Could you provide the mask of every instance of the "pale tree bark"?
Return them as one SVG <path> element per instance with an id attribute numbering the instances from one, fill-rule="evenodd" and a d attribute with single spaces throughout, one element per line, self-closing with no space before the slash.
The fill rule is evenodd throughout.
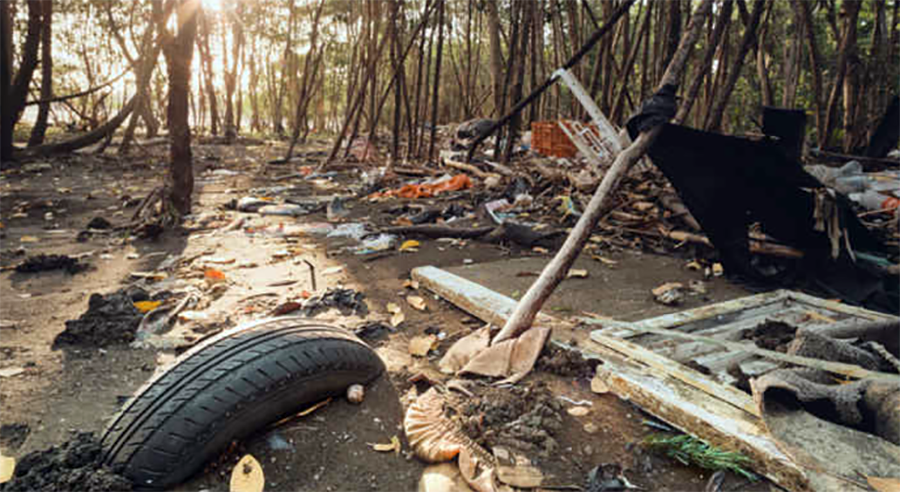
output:
<path id="1" fill-rule="evenodd" d="M 633 143 L 619 154 L 599 185 L 585 210 L 558 253 L 544 269 L 539 277 L 522 298 L 502 329 L 492 341 L 492 346 L 506 339 L 515 337 L 530 328 L 538 312 L 557 286 L 565 277 L 587 240 L 600 217 L 610 192 L 615 188 L 627 170 L 645 154 L 662 128 L 658 126 L 646 132 L 641 133 Z M 694 13 L 675 54 L 660 82 L 659 87 L 668 84 L 675 84 L 681 77 L 691 47 L 696 41 L 706 16 L 710 13 L 713 0 L 703 0 Z"/>
<path id="2" fill-rule="evenodd" d="M 231 142 L 237 135 L 237 126 L 235 120 L 234 97 L 238 67 L 244 42 L 242 14 L 243 10 L 243 2 L 237 2 L 235 9 L 229 16 L 232 24 L 232 53 L 230 65 L 225 67 L 226 104 L 225 125 L 225 136 Z M 223 52 L 225 48 L 224 44 L 225 36 L 223 26 Z"/>
<path id="3" fill-rule="evenodd" d="M 210 110 L 210 130 L 212 135 L 216 136 L 219 132 L 219 118 L 217 102 L 217 96 L 213 84 L 212 56 L 210 50 L 209 44 L 210 30 L 210 22 L 209 17 L 205 10 L 201 6 L 198 36 L 196 41 L 199 52 L 201 69 L 204 81 L 204 86 Z"/>
<path id="4" fill-rule="evenodd" d="M 794 15 L 790 30 L 786 29 L 783 34 L 785 42 L 783 50 L 783 59 L 782 66 L 784 83 L 782 93 L 781 106 L 784 108 L 793 108 L 795 104 L 798 83 L 801 69 L 800 62 L 802 50 L 802 38 L 803 26 L 798 13 L 795 8 L 793 11 Z"/>

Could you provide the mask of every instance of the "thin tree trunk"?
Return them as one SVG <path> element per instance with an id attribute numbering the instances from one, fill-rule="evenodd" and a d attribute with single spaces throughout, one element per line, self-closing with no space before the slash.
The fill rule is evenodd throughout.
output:
<path id="1" fill-rule="evenodd" d="M 697 72 L 691 85 L 683 100 L 674 120 L 674 124 L 682 124 L 690 112 L 698 96 L 703 80 L 714 76 L 711 72 L 712 62 L 725 32 L 730 24 L 734 1 L 732 0 L 724 0 L 719 7 L 719 15 L 713 28 L 713 32 L 702 61 L 699 65 Z M 724 71 L 724 66 L 719 68 Z"/>
<path id="2" fill-rule="evenodd" d="M 45 101 L 53 98 L 52 73 L 52 20 L 53 0 L 46 0 L 41 3 L 43 12 L 41 39 L 41 99 Z M 28 146 L 35 146 L 43 143 L 47 127 L 50 106 L 49 102 L 42 102 L 39 106 L 39 111 L 29 139 Z"/>
<path id="3" fill-rule="evenodd" d="M 11 96 L 12 60 L 12 27 L 10 7 L 10 2 L 0 1 L 0 102 L 3 108 L 11 108 L 13 104 Z M 4 109 L 0 115 L 0 163 L 12 161 L 13 157 L 13 128 L 14 124 L 12 112 Z"/>
<path id="4" fill-rule="evenodd" d="M 830 92 L 825 113 L 824 135 L 820 145 L 824 148 L 829 145 L 837 117 L 837 108 L 843 88 L 845 76 L 847 72 L 850 57 L 856 46 L 856 28 L 861 2 L 857 0 L 846 0 L 841 7 L 844 14 L 844 26 L 841 33 L 835 79 Z"/>
<path id="5" fill-rule="evenodd" d="M 432 100 L 432 125 L 429 146 L 428 158 L 429 162 L 434 162 L 434 154 L 437 124 L 439 117 L 439 95 L 441 66 L 443 50 L 444 32 L 445 0 L 437 0 L 440 1 L 438 23 L 439 23 L 437 51 L 436 55 L 434 84 Z"/>
<path id="6" fill-rule="evenodd" d="M 799 16 L 803 25 L 803 29 L 805 34 L 809 52 L 809 73 L 811 74 L 813 83 L 813 94 L 815 105 L 815 115 L 817 131 L 817 142 L 819 147 L 823 147 L 827 140 L 826 136 L 827 134 L 823 108 L 823 91 L 821 75 L 821 65 L 819 52 L 816 40 L 815 29 L 812 18 L 811 3 L 804 0 L 791 0 L 792 5 Z"/>
<path id="7" fill-rule="evenodd" d="M 769 5 L 765 14 L 765 19 L 762 23 L 756 49 L 756 65 L 762 99 L 763 106 L 774 106 L 774 96 L 771 82 L 768 73 L 768 68 L 766 58 L 766 39 L 768 32 L 769 18 L 774 7 L 774 3 Z"/>
<path id="8" fill-rule="evenodd" d="M 500 109 L 502 105 L 503 67 L 502 51 L 500 37 L 500 24 L 497 0 L 487 0 L 486 5 L 488 16 L 488 27 L 490 43 L 490 58 L 491 76 L 493 85 L 494 105 L 494 113 L 497 117 L 501 116 Z"/>
<path id="9" fill-rule="evenodd" d="M 530 34 L 529 29 L 532 25 L 528 21 L 531 17 L 531 10 L 533 6 L 532 0 L 526 0 L 521 7 L 520 23 L 522 24 L 522 32 L 519 37 L 520 39 L 520 44 L 517 55 L 519 59 L 516 77 L 512 92 L 512 103 L 517 104 L 522 98 L 525 69 L 525 62 L 527 58 L 527 50 L 530 39 Z M 511 157 L 514 146 L 517 139 L 520 125 L 520 113 L 516 113 L 510 121 L 506 146 L 502 158 L 504 164 L 508 163 Z"/>
<path id="10" fill-rule="evenodd" d="M 11 117 L 13 126 L 18 122 L 25 105 L 29 89 L 38 60 L 38 50 L 40 42 L 42 29 L 42 0 L 27 0 L 28 19 L 26 36 L 22 51 L 22 57 L 10 91 L 9 106 L 4 105 L 4 114 L 8 111 Z"/>
<path id="11" fill-rule="evenodd" d="M 421 124 L 420 102 L 423 83 L 422 83 L 425 48 L 427 37 L 423 29 L 420 43 L 419 54 L 417 62 L 417 70 L 415 80 L 415 86 L 416 90 L 414 102 L 414 116 L 413 123 L 409 129 L 407 156 L 409 160 L 413 155 L 418 152 L 418 136 L 421 130 L 420 126 Z M 428 12 L 431 4 L 431 0 L 426 0 L 423 15 Z"/>

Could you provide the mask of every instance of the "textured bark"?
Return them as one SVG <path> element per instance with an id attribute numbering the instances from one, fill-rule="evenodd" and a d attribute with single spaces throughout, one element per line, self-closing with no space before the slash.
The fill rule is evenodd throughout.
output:
<path id="1" fill-rule="evenodd" d="M 17 123 L 25 106 L 28 90 L 32 80 L 34 71 L 38 62 L 38 50 L 40 42 L 42 27 L 42 13 L 41 0 L 28 0 L 27 4 L 28 12 L 28 19 L 26 36 L 22 51 L 22 56 L 18 70 L 12 83 L 11 92 L 9 100 L 10 106 L 4 105 L 4 112 L 9 111 L 13 126 Z"/>
<path id="2" fill-rule="evenodd" d="M 812 21 L 811 3 L 804 0 L 791 0 L 792 7 L 795 9 L 803 25 L 803 31 L 805 35 L 809 54 L 809 73 L 811 74 L 813 85 L 813 96 L 815 104 L 815 114 L 817 133 L 817 141 L 820 148 L 825 144 L 826 138 L 825 119 L 823 113 L 823 92 L 821 74 L 821 65 L 819 51 L 816 40 L 815 30 Z"/>
<path id="3" fill-rule="evenodd" d="M 52 72 L 52 14 L 53 0 L 46 0 L 41 3 L 42 9 L 41 54 L 41 88 L 40 93 L 42 101 L 47 101 L 53 97 Z M 34 146 L 39 145 L 43 142 L 47 127 L 50 106 L 48 102 L 43 102 L 39 106 L 38 115 L 29 139 L 28 146 Z"/>
<path id="4" fill-rule="evenodd" d="M 11 88 L 12 68 L 12 26 L 10 8 L 10 2 L 0 1 L 0 102 L 3 108 L 12 108 Z M 13 128 L 14 124 L 12 112 L 4 109 L 0 115 L 0 163 L 11 161 L 13 157 Z"/>
<path id="5" fill-rule="evenodd" d="M 683 102 L 678 111 L 674 120 L 675 124 L 682 124 L 691 110 L 699 94 L 700 88 L 704 79 L 713 77 L 711 72 L 712 62 L 723 38 L 723 35 L 730 25 L 734 2 L 733 0 L 724 0 L 722 4 L 719 8 L 719 15 L 713 29 L 712 37 L 709 42 L 703 59 L 698 68 L 697 73 L 689 89 L 684 97 Z"/>
<path id="6" fill-rule="evenodd" d="M 858 17 L 861 4 L 860 0 L 845 0 L 842 7 L 844 23 L 840 38 L 841 39 L 834 83 L 831 88 L 825 113 L 824 133 L 820 143 L 823 148 L 829 146 L 837 118 L 837 109 L 842 91 L 850 60 L 856 49 L 856 37 Z"/>
<path id="7" fill-rule="evenodd" d="M 183 216 L 191 213 L 191 197 L 194 181 L 192 167 L 191 130 L 188 122 L 191 65 L 193 54 L 193 47 L 197 30 L 197 22 L 200 0 L 179 0 L 177 11 L 177 23 L 179 27 L 176 34 L 169 39 L 164 46 L 169 78 L 169 97 L 167 111 L 170 136 L 170 164 L 166 179 L 166 202 L 171 205 L 179 215 Z"/>
<path id="8" fill-rule="evenodd" d="M 500 37 L 500 28 L 499 13 L 497 5 L 497 0 L 486 0 L 486 5 L 488 16 L 488 27 L 490 43 L 490 62 L 494 101 L 494 114 L 499 115 L 502 104 L 503 70 L 503 64 L 502 51 Z"/>
<path id="9" fill-rule="evenodd" d="M 201 67 L 207 99 L 209 104 L 210 112 L 210 130 L 213 135 L 218 135 L 219 131 L 219 118 L 216 94 L 212 82 L 213 75 L 212 66 L 212 57 L 210 52 L 209 43 L 210 30 L 208 14 L 201 8 L 199 23 L 199 35 L 196 41 L 201 61 Z"/>
<path id="10" fill-rule="evenodd" d="M 445 0 L 439 0 L 438 33 L 438 40 L 435 64 L 435 70 L 434 85 L 432 99 L 432 124 L 429 144 L 428 161 L 434 162 L 434 155 L 436 132 L 439 116 L 439 95 L 441 66 L 443 50 L 444 32 L 445 6 Z"/>

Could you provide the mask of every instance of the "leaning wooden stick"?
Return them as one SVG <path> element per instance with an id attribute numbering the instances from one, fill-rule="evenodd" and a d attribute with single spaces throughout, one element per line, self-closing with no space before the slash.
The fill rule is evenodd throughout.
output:
<path id="1" fill-rule="evenodd" d="M 600 217 L 603 206 L 610 192 L 615 189 L 625 172 L 647 152 L 661 130 L 659 125 L 645 132 L 642 132 L 632 144 L 621 152 L 603 178 L 581 217 L 557 254 L 544 269 L 539 277 L 518 303 L 515 310 L 502 329 L 494 339 L 492 344 L 517 336 L 531 327 L 536 315 L 557 286 L 564 278 L 583 247 Z M 705 0 L 695 12 L 672 60 L 659 84 L 658 89 L 667 84 L 676 84 L 680 79 L 692 45 L 696 42 L 701 27 L 711 10 L 712 0 Z"/>

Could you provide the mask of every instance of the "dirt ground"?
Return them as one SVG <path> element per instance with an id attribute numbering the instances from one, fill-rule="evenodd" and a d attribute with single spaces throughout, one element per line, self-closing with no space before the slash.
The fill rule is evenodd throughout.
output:
<path id="1" fill-rule="evenodd" d="M 344 167 L 330 180 L 279 179 L 321 159 L 321 143 L 301 148 L 301 159 L 281 166 L 267 163 L 284 151 L 278 143 L 250 146 L 195 145 L 195 213 L 181 228 L 153 238 L 132 240 L 113 230 L 84 230 L 98 216 L 116 226 L 128 222 L 137 200 L 159 185 L 165 172 L 165 148 L 146 147 L 142 156 L 121 160 L 108 156 L 85 155 L 28 163 L 22 168 L 4 170 L 0 178 L 3 272 L 0 276 L 0 401 L 0 450 L 15 457 L 72 439 L 77 432 L 102 433 L 106 423 L 128 396 L 187 347 L 211 333 L 272 314 L 279 305 L 342 285 L 363 293 L 367 314 L 344 315 L 332 309 L 316 316 L 353 329 L 371 321 L 388 322 L 387 303 L 400 305 L 406 320 L 375 346 L 389 372 L 369 387 L 360 407 L 338 398 L 309 415 L 260 432 L 232 448 L 179 490 L 227 490 L 232 466 L 248 452 L 263 465 L 268 490 L 326 491 L 415 490 L 425 465 L 414 458 L 402 432 L 402 397 L 412 386 L 410 376 L 431 370 L 453 341 L 481 326 L 481 322 L 428 292 L 414 292 L 404 283 L 413 267 L 427 265 L 442 267 L 489 265 L 509 259 L 552 255 L 508 245 L 468 241 L 422 240 L 417 252 L 396 252 L 373 259 L 354 254 L 355 241 L 315 233 L 328 220 L 325 207 L 299 218 L 267 216 L 230 210 L 227 204 L 248 195 L 288 196 L 298 201 L 327 203 L 333 195 L 351 195 L 359 191 L 360 177 Z M 568 352 L 546 348 L 534 374 L 512 389 L 499 389 L 473 379 L 469 385 L 475 396 L 457 404 L 466 434 L 484 446 L 508 446 L 527 456 L 545 475 L 547 488 L 570 491 L 582 487 L 590 469 L 604 463 L 620 463 L 628 479 L 645 490 L 666 491 L 702 490 L 711 473 L 645 452 L 640 440 L 658 430 L 646 425 L 649 415 L 610 394 L 598 395 L 590 392 L 591 364 Z M 194 291 L 205 299 L 172 329 L 138 348 L 122 344 L 52 346 L 67 322 L 85 313 L 92 293 L 107 294 L 135 285 L 153 291 Z M 79 255 L 85 271 L 16 272 L 12 267 L 37 254 Z M 403 199 L 372 204 L 351 199 L 341 223 L 372 221 L 384 226 Z M 424 359 L 408 354 L 410 338 L 426 333 L 438 334 L 441 344 Z M 768 490 L 769 485 L 729 475 L 722 490 Z M 643 254 L 639 272 L 651 286 L 661 283 L 652 254 Z M 183 260 L 176 272 L 162 279 L 143 273 L 154 272 L 170 258 Z M 373 452 L 372 443 L 387 443 L 399 436 L 403 450 L 398 454 Z M 430 201 L 437 206 L 476 201 L 468 192 Z M 210 287 L 202 272 L 211 267 L 224 273 L 224 287 Z M 426 311 L 414 310 L 403 298 L 414 293 L 425 299 Z M 629 306 L 628 313 L 661 309 L 647 293 L 644 306 Z M 577 405 L 590 410 L 577 418 L 568 412 Z M 608 255 L 626 261 L 630 253 L 618 251 Z M 237 218 L 244 218 L 239 227 L 225 231 Z"/>

